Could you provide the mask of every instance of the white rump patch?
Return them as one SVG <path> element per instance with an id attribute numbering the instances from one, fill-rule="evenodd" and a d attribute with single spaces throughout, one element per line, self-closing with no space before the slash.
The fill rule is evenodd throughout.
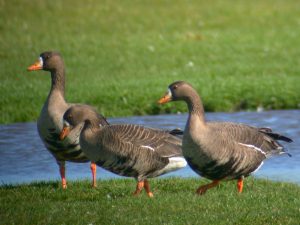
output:
<path id="1" fill-rule="evenodd" d="M 169 163 L 160 171 L 160 175 L 161 174 L 167 173 L 172 171 L 177 170 L 186 166 L 187 164 L 186 160 L 182 157 L 172 157 L 170 158 L 169 159 Z"/>
<path id="2" fill-rule="evenodd" d="M 245 144 L 241 143 L 237 143 L 243 146 L 245 146 L 260 152 L 265 155 L 267 154 L 264 152 L 264 151 L 257 147 L 253 145 Z"/>
<path id="3" fill-rule="evenodd" d="M 146 148 L 150 150 L 155 151 L 155 149 L 149 146 L 142 145 L 141 147 L 144 148 Z"/>
<path id="4" fill-rule="evenodd" d="M 175 163 L 176 164 L 180 167 L 185 167 L 187 164 L 186 160 L 182 157 L 172 157 L 170 158 L 169 159 L 170 163 L 169 164 Z"/>

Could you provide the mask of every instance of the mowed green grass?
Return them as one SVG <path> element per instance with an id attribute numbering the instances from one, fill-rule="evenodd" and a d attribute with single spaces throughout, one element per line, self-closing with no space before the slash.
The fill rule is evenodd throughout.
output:
<path id="1" fill-rule="evenodd" d="M 158 107 L 156 101 L 166 91 L 167 85 L 176 80 L 185 80 L 193 84 L 202 95 L 206 111 L 220 111 L 255 110 L 257 106 L 262 106 L 266 109 L 284 109 L 299 108 L 300 100 L 300 24 L 299 15 L 300 1 L 294 0 L 215 1 L 193 0 L 189 1 L 169 0 L 140 1 L 134 0 L 101 1 L 59 0 L 44 1 L 36 0 L 1 0 L 0 5 L 0 80 L 0 123 L 24 122 L 36 120 L 50 89 L 50 75 L 46 72 L 27 72 L 26 68 L 36 60 L 41 52 L 48 50 L 58 50 L 63 55 L 67 69 L 66 97 L 69 102 L 80 102 L 94 105 L 107 117 L 166 113 L 185 112 L 187 107 L 181 102 Z"/>
<path id="2" fill-rule="evenodd" d="M 150 182 L 154 195 L 153 199 L 148 198 L 144 192 L 138 197 L 133 197 L 132 193 L 136 187 L 133 179 L 119 179 L 98 181 L 98 188 L 94 189 L 90 188 L 90 181 L 69 182 L 68 190 L 62 190 L 59 182 L 33 183 L 28 185 L 8 186 L 0 186 L 1 197 L 0 201 L 1 219 L 0 224 L 286 224 L 299 224 L 300 218 L 300 186 L 293 184 L 254 179 L 250 178 L 246 180 L 243 194 L 237 194 L 236 182 L 224 182 L 218 187 L 210 190 L 203 196 L 196 195 L 195 190 L 201 184 L 207 183 L 207 180 L 199 179 L 167 178 L 169 179 L 155 179 Z"/>

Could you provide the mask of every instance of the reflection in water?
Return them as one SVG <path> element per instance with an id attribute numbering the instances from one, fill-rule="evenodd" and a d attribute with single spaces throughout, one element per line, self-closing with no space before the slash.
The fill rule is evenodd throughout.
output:
<path id="1" fill-rule="evenodd" d="M 0 125 L 0 184 L 17 183 L 27 183 L 32 181 L 59 180 L 60 178 L 57 165 L 53 157 L 44 147 L 38 135 L 36 128 L 36 123 L 20 123 L 8 125 Z M 248 112 L 226 113 L 206 113 L 207 120 L 231 121 L 245 123 L 256 126 L 265 127 L 271 127 L 275 132 L 279 132 L 293 139 L 294 143 L 286 144 L 288 152 L 292 154 L 291 158 L 285 155 L 274 157 L 266 161 L 263 166 L 255 175 L 256 176 L 275 180 L 290 181 L 300 184 L 300 110 L 289 110 L 285 111 Z M 109 123 L 131 123 L 144 125 L 146 126 L 167 129 L 179 128 L 184 129 L 185 123 L 187 118 L 187 114 L 181 114 L 177 115 L 168 115 L 116 118 L 109 119 Z M 66 162 L 66 168 L 67 179 L 71 180 L 91 178 L 89 163 L 80 164 Z M 188 167 L 163 176 L 199 177 Z M 119 177 L 98 167 L 97 178 L 102 179 L 115 178 Z"/>

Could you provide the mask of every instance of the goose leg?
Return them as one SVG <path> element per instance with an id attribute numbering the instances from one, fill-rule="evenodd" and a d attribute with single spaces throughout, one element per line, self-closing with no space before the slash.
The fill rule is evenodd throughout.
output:
<path id="1" fill-rule="evenodd" d="M 152 198 L 153 196 L 153 194 L 150 190 L 150 185 L 147 179 L 146 181 L 145 179 L 144 184 L 144 188 L 148 196 Z"/>
<path id="2" fill-rule="evenodd" d="M 242 193 L 243 187 L 243 178 L 239 178 L 241 179 L 238 179 L 237 186 L 239 194 L 240 193 Z"/>
<path id="3" fill-rule="evenodd" d="M 140 194 L 140 193 L 144 187 L 144 181 L 138 181 L 135 192 L 132 194 L 136 196 Z"/>
<path id="4" fill-rule="evenodd" d="M 90 166 L 92 173 L 92 187 L 95 188 L 97 186 L 96 181 L 96 164 L 93 162 L 91 162 Z"/>
<path id="5" fill-rule="evenodd" d="M 61 178 L 62 184 L 62 188 L 65 189 L 67 188 L 67 184 L 65 176 L 65 163 L 64 161 L 60 161 L 58 162 Z"/>
<path id="6" fill-rule="evenodd" d="M 200 195 L 201 195 L 205 194 L 207 190 L 214 187 L 218 185 L 220 181 L 218 180 L 214 180 L 210 183 L 205 185 L 200 186 L 197 190 L 196 193 Z"/>

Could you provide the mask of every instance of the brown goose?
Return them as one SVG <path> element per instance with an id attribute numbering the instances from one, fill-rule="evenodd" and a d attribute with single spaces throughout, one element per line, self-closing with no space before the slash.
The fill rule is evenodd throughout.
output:
<path id="1" fill-rule="evenodd" d="M 71 105 L 65 101 L 64 95 L 65 87 L 65 72 L 64 63 L 61 56 L 58 52 L 43 52 L 40 56 L 38 61 L 32 65 L 28 67 L 28 71 L 43 70 L 51 72 L 51 87 L 50 92 L 42 109 L 37 122 L 37 126 L 39 134 L 45 146 L 55 158 L 59 166 L 62 183 L 62 187 L 65 189 L 67 185 L 65 177 L 65 161 L 68 161 L 80 163 L 88 162 L 88 159 L 81 150 L 79 142 L 80 127 L 72 132 L 63 143 L 59 138 L 59 134 L 63 126 L 63 115 L 65 112 Z M 91 162 L 91 167 L 93 179 L 92 187 L 96 187 L 96 165 Z M 108 124 L 104 117 L 98 120 L 100 124 L 104 125 Z M 91 107 L 86 105 L 86 108 Z"/>
<path id="2" fill-rule="evenodd" d="M 203 106 L 200 97 L 190 84 L 183 81 L 178 81 L 169 85 L 168 91 L 159 101 L 160 105 L 172 101 L 185 101 L 188 107 L 189 115 L 184 132 L 182 148 L 183 154 L 189 165 L 195 172 L 204 177 L 212 180 L 212 183 L 201 186 L 197 189 L 197 194 L 204 194 L 208 189 L 218 185 L 219 181 L 237 179 L 238 192 L 241 193 L 243 188 L 243 178 L 249 175 L 260 167 L 265 159 L 271 156 L 286 153 L 281 145 L 276 140 L 292 142 L 292 140 L 277 133 L 273 133 L 271 129 L 267 128 L 258 128 L 242 124 L 226 122 L 207 122 L 205 119 Z"/>
<path id="3" fill-rule="evenodd" d="M 173 135 L 169 134 L 169 132 L 156 129 L 148 128 L 142 126 L 129 124 L 99 126 L 99 117 L 94 110 L 84 108 L 80 105 L 69 108 L 64 115 L 64 128 L 61 133 L 61 139 L 68 135 L 70 131 L 84 124 L 80 137 L 80 144 L 82 149 L 89 159 L 93 161 L 99 166 L 116 174 L 129 177 L 134 177 L 138 182 L 134 195 L 138 195 L 144 187 L 149 197 L 153 197 L 147 178 L 151 178 L 185 167 L 187 163 L 182 156 L 181 147 L 181 139 Z"/>

